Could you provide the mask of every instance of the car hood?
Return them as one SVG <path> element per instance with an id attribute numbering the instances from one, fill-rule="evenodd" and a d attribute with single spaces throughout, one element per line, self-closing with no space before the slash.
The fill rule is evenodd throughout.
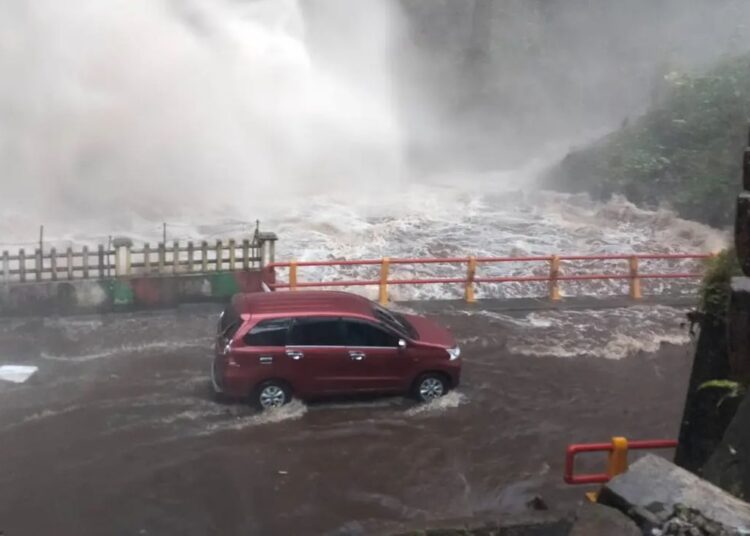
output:
<path id="1" fill-rule="evenodd" d="M 417 332 L 419 336 L 418 342 L 447 348 L 452 348 L 456 346 L 456 341 L 453 335 L 445 328 L 430 319 L 415 315 L 404 315 Z"/>

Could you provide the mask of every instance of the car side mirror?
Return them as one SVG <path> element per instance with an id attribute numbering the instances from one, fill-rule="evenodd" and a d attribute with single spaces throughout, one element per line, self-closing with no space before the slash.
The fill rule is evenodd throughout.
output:
<path id="1" fill-rule="evenodd" d="M 398 344 L 399 349 L 403 349 L 402 350 L 407 348 L 407 343 L 405 339 L 399 339 Z"/>

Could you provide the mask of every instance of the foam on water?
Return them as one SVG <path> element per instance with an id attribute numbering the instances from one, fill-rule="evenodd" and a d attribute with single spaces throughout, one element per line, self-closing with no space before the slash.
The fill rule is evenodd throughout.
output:
<path id="1" fill-rule="evenodd" d="M 468 397 L 460 391 L 451 391 L 444 396 L 426 403 L 419 404 L 407 410 L 404 414 L 409 417 L 422 416 L 429 416 L 438 415 L 455 408 L 468 402 Z"/>
<path id="2" fill-rule="evenodd" d="M 236 431 L 263 425 L 274 424 L 300 419 L 307 413 L 308 407 L 302 401 L 294 400 L 288 404 L 279 408 L 275 408 L 242 416 L 237 416 L 229 420 L 225 420 L 210 423 L 203 428 L 198 435 L 205 435 L 228 431 Z"/>
<path id="3" fill-rule="evenodd" d="M 102 351 L 76 355 L 69 355 L 51 354 L 44 352 L 41 353 L 41 357 L 46 360 L 76 363 L 80 363 L 109 358 L 113 358 L 131 354 L 142 354 L 160 350 L 166 351 L 197 347 L 207 347 L 207 343 L 211 339 L 203 338 L 198 338 L 194 339 L 177 341 L 169 340 L 154 341 L 140 344 L 131 344 L 108 348 Z"/>
<path id="4" fill-rule="evenodd" d="M 488 311 L 478 313 L 508 327 L 507 349 L 510 353 L 533 356 L 550 356 L 566 358 L 583 356 L 610 359 L 621 359 L 642 352 L 655 352 L 664 344 L 682 345 L 691 342 L 685 322 L 685 310 L 663 306 L 637 306 L 628 308 L 597 310 L 554 310 L 530 313 L 522 318 Z"/>

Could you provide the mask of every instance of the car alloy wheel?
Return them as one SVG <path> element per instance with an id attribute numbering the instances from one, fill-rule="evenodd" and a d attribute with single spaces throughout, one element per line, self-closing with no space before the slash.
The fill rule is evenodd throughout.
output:
<path id="1" fill-rule="evenodd" d="M 444 383 L 440 378 L 433 376 L 428 376 L 421 381 L 418 388 L 418 393 L 421 400 L 428 402 L 444 396 L 446 390 Z"/>
<path id="2" fill-rule="evenodd" d="M 287 391 L 282 386 L 275 383 L 264 384 L 259 390 L 257 399 L 260 409 L 268 409 L 281 407 L 287 403 L 289 397 Z"/>

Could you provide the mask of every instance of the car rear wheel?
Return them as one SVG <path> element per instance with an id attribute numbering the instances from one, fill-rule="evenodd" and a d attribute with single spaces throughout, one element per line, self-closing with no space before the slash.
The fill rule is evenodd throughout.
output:
<path id="1" fill-rule="evenodd" d="M 449 385 L 444 375 L 436 373 L 426 373 L 419 377 L 415 383 L 414 394 L 419 401 L 424 402 L 429 402 L 445 395 L 449 389 Z"/>
<path id="2" fill-rule="evenodd" d="M 253 398 L 254 405 L 259 409 L 263 410 L 281 407 L 291 401 L 291 391 L 285 383 L 278 381 L 272 380 L 263 383 L 256 388 Z"/>

